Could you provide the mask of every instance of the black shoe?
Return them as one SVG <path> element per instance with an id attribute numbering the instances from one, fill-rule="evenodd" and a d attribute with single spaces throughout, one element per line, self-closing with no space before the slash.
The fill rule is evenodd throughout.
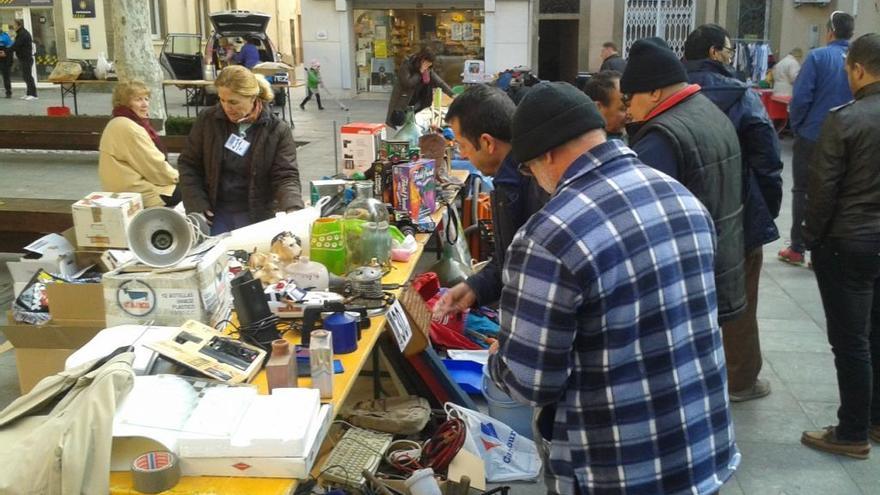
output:
<path id="1" fill-rule="evenodd" d="M 319 107 L 318 106 L 319 110 L 324 110 L 324 107 L 320 106 Z"/>
<path id="2" fill-rule="evenodd" d="M 302 109 L 300 110 L 305 110 L 305 103 L 302 103 L 298 106 Z"/>
<path id="3" fill-rule="evenodd" d="M 10 97 L 11 99 L 12 95 L 11 93 L 7 93 L 5 96 L 5 98 L 9 99 Z"/>

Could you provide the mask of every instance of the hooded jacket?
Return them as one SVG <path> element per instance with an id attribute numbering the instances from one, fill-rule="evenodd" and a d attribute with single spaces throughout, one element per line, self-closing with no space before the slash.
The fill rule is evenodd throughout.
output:
<path id="1" fill-rule="evenodd" d="M 758 95 L 751 90 L 748 85 L 734 78 L 732 74 L 722 63 L 709 59 L 686 62 L 689 82 L 700 85 L 702 93 L 727 115 L 737 132 L 742 153 L 744 200 L 743 224 L 745 249 L 747 253 L 754 249 L 779 238 L 779 233 L 774 221 L 780 211 L 782 196 L 782 163 L 778 138 L 774 127 Z"/>

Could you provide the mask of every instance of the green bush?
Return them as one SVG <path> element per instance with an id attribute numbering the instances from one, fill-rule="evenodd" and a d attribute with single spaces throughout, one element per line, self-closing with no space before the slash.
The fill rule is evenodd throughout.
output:
<path id="1" fill-rule="evenodd" d="M 173 136 L 173 135 L 184 136 L 188 135 L 195 121 L 195 118 L 171 116 L 166 119 L 165 126 L 166 135 Z"/>

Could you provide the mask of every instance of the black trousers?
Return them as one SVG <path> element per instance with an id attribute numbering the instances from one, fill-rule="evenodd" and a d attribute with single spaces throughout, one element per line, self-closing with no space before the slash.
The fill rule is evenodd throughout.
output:
<path id="1" fill-rule="evenodd" d="M 841 403 L 838 412 L 837 434 L 840 439 L 855 441 L 867 441 L 869 425 L 880 425 L 880 248 L 872 252 L 862 249 L 853 250 L 849 245 L 835 242 L 827 242 L 812 250 L 812 262 L 820 291 L 826 317 L 828 337 L 833 352 Z"/>
<path id="2" fill-rule="evenodd" d="M 12 62 L 11 57 L 13 56 L 11 51 L 8 51 L 6 58 L 0 58 L 0 75 L 2 75 L 3 82 L 3 86 L 5 91 L 4 95 L 8 96 L 12 94 L 11 81 L 11 70 Z"/>
<path id="3" fill-rule="evenodd" d="M 806 250 L 802 232 L 802 225 L 805 218 L 806 199 L 808 184 L 808 170 L 816 144 L 816 142 L 796 135 L 793 144 L 792 167 L 793 184 L 792 189 L 792 223 L 790 233 L 790 246 L 792 250 L 802 253 Z"/>
<path id="4" fill-rule="evenodd" d="M 26 85 L 26 95 L 37 97 L 37 92 L 34 78 L 32 73 L 32 69 L 34 62 L 34 58 L 24 59 L 19 58 L 19 62 L 21 69 L 23 79 Z"/>
<path id="5" fill-rule="evenodd" d="M 310 100 L 314 93 L 319 109 L 323 109 L 321 99 L 321 95 L 317 92 L 312 92 L 307 86 L 307 95 L 302 101 L 300 105 L 301 108 L 304 108 L 305 104 Z"/>

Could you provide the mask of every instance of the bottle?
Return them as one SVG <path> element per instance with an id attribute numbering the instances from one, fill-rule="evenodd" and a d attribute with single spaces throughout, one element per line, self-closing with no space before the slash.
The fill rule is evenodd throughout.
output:
<path id="1" fill-rule="evenodd" d="M 311 331 L 309 350 L 312 386 L 320 391 L 320 397 L 323 399 L 331 399 L 333 395 L 333 362 L 332 335 L 327 330 L 321 329 Z"/>
<path id="2" fill-rule="evenodd" d="M 408 140 L 410 148 L 418 147 L 420 137 L 422 133 L 421 130 L 415 121 L 415 108 L 411 106 L 407 108 L 404 125 L 397 131 L 392 140 L 397 141 Z"/>
<path id="3" fill-rule="evenodd" d="M 293 388 L 297 386 L 297 368 L 296 357 L 290 350 L 290 345 L 285 339 L 277 339 L 272 342 L 272 347 L 270 359 L 266 365 L 266 370 L 269 393 L 276 388 Z"/>
<path id="4" fill-rule="evenodd" d="M 372 194 L 373 184 L 369 182 L 357 182 L 356 186 L 357 196 L 346 209 L 344 215 L 344 235 L 347 254 L 346 263 L 347 272 L 362 266 L 367 266 L 374 257 L 383 266 L 387 266 L 390 260 L 391 240 L 389 229 L 388 211 L 383 203 L 373 198 Z"/>
<path id="5" fill-rule="evenodd" d="M 298 288 L 325 291 L 329 289 L 329 275 L 327 267 L 320 263 L 312 261 L 306 256 L 300 255 L 299 259 L 285 266 L 285 271 L 288 277 L 295 283 Z"/>

